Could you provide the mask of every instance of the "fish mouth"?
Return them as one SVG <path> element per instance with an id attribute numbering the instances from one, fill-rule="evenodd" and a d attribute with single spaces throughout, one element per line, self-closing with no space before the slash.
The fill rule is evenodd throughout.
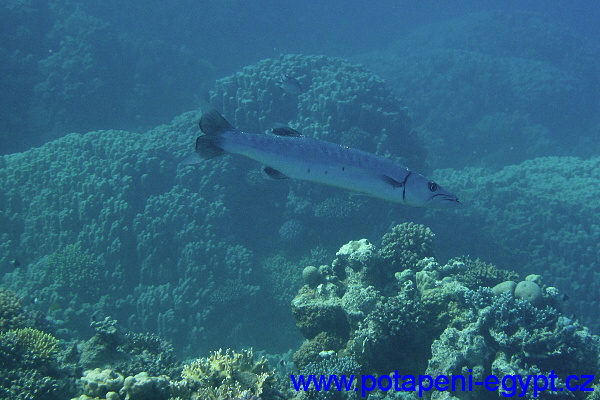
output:
<path id="1" fill-rule="evenodd" d="M 437 194 L 430 198 L 428 202 L 429 206 L 440 208 L 457 207 L 462 207 L 463 205 L 456 196 L 444 194 Z"/>

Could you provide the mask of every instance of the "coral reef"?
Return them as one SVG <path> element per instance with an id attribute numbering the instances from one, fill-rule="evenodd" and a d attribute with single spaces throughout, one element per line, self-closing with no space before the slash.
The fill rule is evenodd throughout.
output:
<path id="1" fill-rule="evenodd" d="M 48 314 L 52 320 L 59 321 L 66 334 L 87 335 L 89 315 L 113 315 L 133 330 L 159 333 L 182 349 L 186 346 L 204 346 L 206 351 L 217 346 L 220 335 L 209 321 L 216 308 L 210 299 L 219 299 L 221 305 L 241 299 L 251 300 L 256 292 L 251 252 L 241 247 L 238 239 L 229 237 L 233 215 L 224 203 L 235 204 L 246 195 L 233 187 L 219 186 L 218 182 L 235 172 L 225 158 L 196 168 L 177 168 L 177 164 L 192 150 L 198 115 L 189 113 L 145 135 L 115 131 L 91 132 L 85 135 L 73 134 L 24 153 L 1 157 L 0 179 L 2 215 L 11 229 L 3 233 L 0 260 L 4 265 L 18 254 L 23 266 L 3 275 L 3 287 L 36 299 L 36 307 Z M 227 322 L 231 329 L 241 322 L 239 317 Z"/>
<path id="2" fill-rule="evenodd" d="M 265 397 L 275 382 L 274 374 L 268 367 L 267 361 L 263 358 L 255 362 L 252 350 L 245 350 L 238 353 L 229 349 L 224 352 L 220 350 L 212 353 L 208 358 L 202 358 L 184 366 L 182 376 L 186 386 L 199 397 L 207 400 L 238 397 L 242 397 L 248 394 Z"/>
<path id="3" fill-rule="evenodd" d="M 137 129 L 161 123 L 182 112 L 182 107 L 192 107 L 199 87 L 214 80 L 216 71 L 203 57 L 195 55 L 180 39 L 174 42 L 147 37 L 143 40 L 120 40 L 124 37 L 138 36 L 137 28 L 119 21 L 128 12 L 122 7 L 118 13 L 112 6 L 107 4 L 96 7 L 90 4 L 54 3 L 38 3 L 26 1 L 10 1 L 2 3 L 1 10 L 3 17 L 3 40 L 0 52 L 0 62 L 9 69 L 0 78 L 0 83 L 5 90 L 0 109 L 0 134 L 3 138 L 2 153 L 20 152 L 70 132 L 84 132 L 103 126 L 125 129 Z M 139 22 L 154 25 L 147 17 Z M 162 74 L 166 70 L 171 70 L 170 75 Z"/>
<path id="4" fill-rule="evenodd" d="M 211 352 L 209 357 L 197 359 L 184 365 L 179 381 L 166 375 L 152 375 L 145 371 L 129 375 L 122 374 L 112 369 L 103 369 L 86 370 L 81 380 L 81 389 L 85 393 L 77 398 L 81 400 L 95 398 L 134 400 L 165 400 L 169 399 L 192 400 L 200 400 L 260 399 L 269 400 L 282 399 L 281 395 L 276 388 L 276 378 L 264 357 L 255 362 L 252 350 L 235 351 L 228 349 Z"/>
<path id="5" fill-rule="evenodd" d="M 482 261 L 460 256 L 441 266 L 433 256 L 433 233 L 420 224 L 402 224 L 394 227 L 385 235 L 379 249 L 364 239 L 343 245 L 331 265 L 318 268 L 323 280 L 316 286 L 304 285 L 292 303 L 292 309 L 299 329 L 307 339 L 294 355 L 295 366 L 301 371 L 312 371 L 329 356 L 333 363 L 348 359 L 356 360 L 361 372 L 376 376 L 398 370 L 401 374 L 458 375 L 472 375 L 476 380 L 493 373 L 500 377 L 510 374 L 550 373 L 553 369 L 562 379 L 577 370 L 592 375 L 600 371 L 600 337 L 592 335 L 585 327 L 561 314 L 561 296 L 557 288 L 545 285 L 540 275 L 530 275 L 518 284 L 506 279 L 517 279 L 518 275 Z M 456 399 L 491 398 L 498 395 L 479 390 L 453 393 Z M 447 398 L 445 392 L 434 392 L 430 398 Z M 375 392 L 372 398 L 380 398 Z"/>
<path id="6" fill-rule="evenodd" d="M 360 65 L 353 65 L 342 59 L 322 56 L 282 55 L 274 59 L 267 59 L 245 68 L 237 74 L 218 80 L 210 100 L 211 106 L 223 112 L 233 125 L 243 130 L 260 133 L 270 131 L 275 123 L 284 123 L 298 130 L 304 135 L 346 145 L 358 145 L 360 149 L 383 155 L 399 161 L 414 170 L 425 173 L 427 168 L 425 163 L 424 146 L 410 128 L 410 118 L 406 109 L 387 87 L 384 81 Z M 330 247 L 349 239 L 344 233 L 369 229 L 368 221 L 381 218 L 386 212 L 386 207 L 372 205 L 373 199 L 348 198 L 348 194 L 333 188 L 293 181 L 289 185 L 287 201 L 282 202 L 285 208 L 286 219 L 297 219 L 304 222 L 306 230 L 303 235 L 303 241 L 297 241 L 295 245 Z M 302 93 L 292 95 L 280 89 L 281 76 L 294 76 L 305 89 Z M 332 229 L 331 220 L 335 220 L 336 229 Z"/>
<path id="7" fill-rule="evenodd" d="M 59 341 L 52 334 L 46 333 L 34 328 L 28 327 L 9 330 L 0 334 L 0 364 L 2 368 L 0 372 L 0 397 L 8 399 L 23 400 L 58 400 L 66 392 L 59 383 L 59 378 L 61 371 L 59 367 Z"/>
<path id="8" fill-rule="evenodd" d="M 347 194 L 328 188 L 258 180 L 252 161 L 222 157 L 193 167 L 179 165 L 193 150 L 194 139 L 198 134 L 198 112 L 190 112 L 145 133 L 110 130 L 70 135 L 22 153 L 0 157 L 0 221 L 11 228 L 1 233 L 0 263 L 7 266 L 18 256 L 21 266 L 2 275 L 2 286 L 35 300 L 37 308 L 59 323 L 61 335 L 87 337 L 89 316 L 112 316 L 133 331 L 151 332 L 171 341 L 178 351 L 244 346 L 236 332 L 242 331 L 253 337 L 268 337 L 263 330 L 277 331 L 269 316 L 250 312 L 278 301 L 278 312 L 283 315 L 301 280 L 292 263 L 289 273 L 270 269 L 270 260 L 277 256 L 272 244 L 286 238 L 284 258 L 297 260 L 319 246 L 323 249 L 358 230 L 371 229 L 370 219 L 387 214 L 389 207 L 370 207 L 374 199 L 346 201 Z M 408 112 L 381 80 L 364 68 L 335 57 L 288 55 L 254 64 L 235 75 L 218 80 L 210 102 L 241 128 L 261 132 L 271 128 L 272 122 L 283 122 L 302 129 L 304 134 L 340 142 L 360 144 L 363 149 L 403 158 L 406 164 L 421 171 L 423 147 L 411 132 Z M 306 90 L 294 96 L 278 88 L 282 74 L 296 77 Z M 68 40 L 47 63 L 62 64 L 75 42 Z M 78 26 L 89 17 L 83 11 L 74 13 L 65 30 Z M 49 82 L 41 91 L 64 86 L 65 82 Z M 79 73 L 67 65 L 67 81 Z M 61 99 L 73 99 L 83 94 L 67 92 Z M 97 20 L 83 31 L 97 33 Z M 274 240 L 257 241 L 257 236 L 273 235 Z M 280 229 L 284 221 L 301 221 L 302 226 L 291 222 Z M 70 89 L 94 92 L 95 87 Z M 238 313 L 221 313 L 232 306 Z M 241 222 L 253 229 L 237 229 Z M 232 333 L 223 339 L 222 328 Z"/>
<path id="9" fill-rule="evenodd" d="M 284 222 L 279 229 L 279 235 L 282 240 L 288 242 L 294 241 L 300 239 L 301 234 L 305 231 L 304 224 L 300 221 L 296 219 L 291 219 Z"/>
<path id="10" fill-rule="evenodd" d="M 30 364 L 38 367 L 42 364 L 50 362 L 55 358 L 59 348 L 58 341 L 53 335 L 29 327 L 26 328 L 10 330 L 4 333 L 0 334 L 0 341 L 4 343 L 11 343 L 15 352 L 12 356 L 17 355 L 22 360 L 19 362 Z"/>
<path id="11" fill-rule="evenodd" d="M 434 256 L 435 252 L 434 240 L 435 236 L 430 229 L 419 224 L 411 223 L 403 223 L 393 227 L 390 233 L 386 233 L 382 238 L 381 247 L 379 254 L 383 261 L 393 270 L 398 271 L 412 267 L 421 259 Z"/>
<path id="12" fill-rule="evenodd" d="M 118 325 L 116 320 L 107 317 L 102 320 L 92 322 L 91 327 L 95 330 L 95 334 L 79 346 L 78 363 L 82 368 L 101 368 L 114 370 L 126 376 L 134 375 L 142 371 L 155 376 L 165 375 L 174 377 L 179 374 L 179 365 L 174 354 L 173 346 L 169 343 L 152 334 L 126 332 Z"/>
<path id="13" fill-rule="evenodd" d="M 475 234 L 469 233 L 470 229 L 462 228 L 456 236 L 447 237 L 446 244 L 460 253 L 467 254 L 474 251 L 465 244 L 485 241 L 493 245 L 483 248 L 476 248 L 478 256 L 494 262 L 510 263 L 523 275 L 534 273 L 541 274 L 548 285 L 559 287 L 571 299 L 564 305 L 566 313 L 573 313 L 595 333 L 599 332 L 600 281 L 597 270 L 600 238 L 600 231 L 596 211 L 600 205 L 597 194 L 600 190 L 600 158 L 596 157 L 586 160 L 574 157 L 542 157 L 504 168 L 494 174 L 487 169 L 470 168 L 460 171 L 439 170 L 434 178 L 461 187 L 461 199 L 472 206 L 463 214 L 464 226 L 479 226 Z M 439 214 L 437 222 L 441 226 L 452 223 L 452 218 Z M 503 280 L 517 280 L 507 276 Z"/>

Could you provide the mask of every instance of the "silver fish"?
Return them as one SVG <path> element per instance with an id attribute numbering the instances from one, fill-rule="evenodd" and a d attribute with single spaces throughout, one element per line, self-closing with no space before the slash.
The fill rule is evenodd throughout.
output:
<path id="1" fill-rule="evenodd" d="M 282 79 L 279 85 L 280 89 L 284 91 L 285 93 L 293 95 L 298 95 L 304 92 L 303 88 L 299 81 L 295 78 L 291 76 L 287 75 L 282 75 Z"/>
<path id="2" fill-rule="evenodd" d="M 290 178 L 319 183 L 349 190 L 396 203 L 419 207 L 433 207 L 442 208 L 460 206 L 458 198 L 434 182 L 398 163 L 374 154 L 328 142 L 303 136 L 298 132 L 288 127 L 280 126 L 274 129 L 272 134 L 253 134 L 239 131 L 225 120 L 217 111 L 212 110 L 203 114 L 199 126 L 204 135 L 197 137 L 194 159 L 185 161 L 184 164 L 192 164 L 227 153 L 240 154 L 264 164 L 264 171 L 270 177 L 276 179 Z"/>

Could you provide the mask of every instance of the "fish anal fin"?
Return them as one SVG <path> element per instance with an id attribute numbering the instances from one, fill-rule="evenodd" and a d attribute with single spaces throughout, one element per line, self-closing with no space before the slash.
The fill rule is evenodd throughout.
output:
<path id="1" fill-rule="evenodd" d="M 275 124 L 272 131 L 274 135 L 283 136 L 292 136 L 298 137 L 303 136 L 301 133 L 287 126 L 280 124 Z"/>
<path id="2" fill-rule="evenodd" d="M 287 179 L 288 177 L 284 174 L 277 170 L 271 167 L 267 166 L 266 165 L 263 169 L 263 170 L 269 178 L 274 179 Z"/>
<path id="3" fill-rule="evenodd" d="M 398 181 L 395 179 L 387 175 L 381 175 L 381 179 L 386 183 L 390 185 L 395 188 L 399 188 L 403 186 L 405 184 L 402 182 Z"/>

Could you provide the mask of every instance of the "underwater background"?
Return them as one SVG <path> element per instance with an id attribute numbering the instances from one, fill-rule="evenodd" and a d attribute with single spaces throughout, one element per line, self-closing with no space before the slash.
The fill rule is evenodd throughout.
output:
<path id="1" fill-rule="evenodd" d="M 595 375 L 596 392 L 571 392 L 578 399 L 598 398 L 600 362 L 600 132 L 600 6 L 593 1 L 326 2 L 322 1 L 77 1 L 2 0 L 0 10 L 0 399 L 262 399 L 355 399 L 360 393 L 294 392 L 288 374 L 442 374 L 498 375 L 546 373 Z M 180 164 L 193 152 L 202 108 L 215 108 L 239 129 L 264 135 L 280 122 L 312 137 L 387 156 L 435 180 L 461 199 L 462 208 L 437 210 L 406 207 L 307 182 L 265 179 L 258 163 L 240 156 L 222 156 L 191 167 Z M 480 389 L 473 392 L 431 392 L 431 399 L 492 399 L 500 395 Z M 374 391 L 370 399 L 414 399 L 414 394 Z M 537 398 L 558 398 L 548 390 Z"/>

